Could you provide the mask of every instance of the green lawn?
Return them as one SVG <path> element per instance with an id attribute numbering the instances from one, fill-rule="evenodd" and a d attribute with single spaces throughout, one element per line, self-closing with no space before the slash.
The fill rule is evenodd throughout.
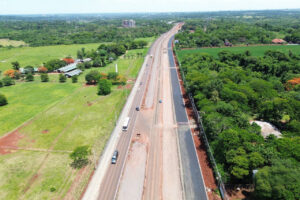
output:
<path id="1" fill-rule="evenodd" d="M 72 56 L 76 57 L 77 50 L 78 50 L 84 47 L 87 50 L 91 49 L 95 49 L 99 46 L 99 42 L 94 44 L 85 44 L 63 45 L 52 46 L 34 47 L 25 47 L 6 49 L 8 48 L 0 48 L 0 71 L 4 71 L 11 68 L 11 62 L 18 61 L 22 67 L 29 65 L 36 67 L 42 65 L 42 63 L 46 62 L 52 59 L 59 59 L 68 56 Z"/>
<path id="2" fill-rule="evenodd" d="M 239 53 L 244 52 L 247 50 L 249 50 L 251 52 L 253 56 L 263 56 L 265 51 L 270 50 L 278 50 L 287 53 L 288 53 L 290 49 L 293 52 L 297 54 L 300 54 L 300 45 L 294 45 L 296 46 L 290 45 L 286 45 L 282 46 L 259 46 L 239 47 L 234 47 L 214 48 L 206 48 L 198 49 L 184 50 L 178 51 L 178 54 L 180 58 L 183 58 L 183 56 L 195 53 L 199 53 L 199 52 L 203 53 L 207 53 L 213 56 L 217 57 L 217 55 L 220 51 L 225 50 L 227 50 L 235 53 Z"/>
<path id="3" fill-rule="evenodd" d="M 1 135 L 14 129 L 26 121 L 32 118 L 32 121 L 18 131 L 24 136 L 18 143 L 18 146 L 27 150 L 18 150 L 13 153 L 0 156 L 0 199 L 62 199 L 66 194 L 75 178 L 79 174 L 79 170 L 73 170 L 70 166 L 70 160 L 68 151 L 72 151 L 76 147 L 80 145 L 89 145 L 94 151 L 97 157 L 99 156 L 106 143 L 115 125 L 115 116 L 119 115 L 129 93 L 129 89 L 121 88 L 114 86 L 111 94 L 106 96 L 97 96 L 97 86 L 85 86 L 84 76 L 91 70 L 96 70 L 107 73 L 115 70 L 115 64 L 118 64 L 119 73 L 131 79 L 135 79 L 145 57 L 138 57 L 136 53 L 141 53 L 146 54 L 147 49 L 131 50 L 127 52 L 128 56 L 120 58 L 106 67 L 86 70 L 80 75 L 78 83 L 73 84 L 69 78 L 66 83 L 58 83 L 58 75 L 50 75 L 50 83 L 40 83 L 40 77 L 35 77 L 35 81 L 30 83 L 24 82 L 18 82 L 13 86 L 0 88 L 0 92 L 7 96 L 9 104 L 0 108 L 0 119 Z M 85 176 L 80 180 L 81 184 L 76 189 L 76 194 L 72 199 L 79 199 L 82 191 L 85 185 L 88 181 L 89 176 Z M 62 153 L 32 151 L 33 148 L 38 149 L 67 151 Z M 87 170 L 89 175 L 92 171 L 92 163 Z M 53 192 L 50 191 L 51 186 L 57 190 Z M 36 173 L 38 177 L 31 181 Z"/>
<path id="4" fill-rule="evenodd" d="M 56 82 L 42 83 L 39 82 L 40 77 L 35 77 L 37 80 L 33 82 L 23 83 L 17 82 L 17 84 L 13 86 L 0 88 L 0 93 L 4 94 L 7 98 L 9 103 L 7 106 L 0 107 L 0 136 L 14 129 L 26 121 L 42 111 L 54 105 L 63 98 L 71 94 L 80 85 L 70 84 L 62 84 L 58 83 L 56 76 L 55 78 Z M 54 77 L 50 75 L 50 80 L 54 81 Z"/>

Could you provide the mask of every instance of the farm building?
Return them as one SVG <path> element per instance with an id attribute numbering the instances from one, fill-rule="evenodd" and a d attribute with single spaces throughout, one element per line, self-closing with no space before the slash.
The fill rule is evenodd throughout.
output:
<path id="1" fill-rule="evenodd" d="M 75 70 L 65 73 L 65 76 L 69 78 L 75 76 L 79 75 L 83 72 L 79 69 L 75 69 Z"/>
<path id="2" fill-rule="evenodd" d="M 64 73 L 69 72 L 76 69 L 77 67 L 77 63 L 72 63 L 74 64 L 70 64 L 64 67 L 57 69 L 58 72 Z"/>

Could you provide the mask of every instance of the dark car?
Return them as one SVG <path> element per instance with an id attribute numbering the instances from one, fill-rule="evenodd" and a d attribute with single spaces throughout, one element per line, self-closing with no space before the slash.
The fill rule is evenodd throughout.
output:
<path id="1" fill-rule="evenodd" d="M 140 108 L 138 107 L 136 107 L 136 111 L 140 111 Z"/>
<path id="2" fill-rule="evenodd" d="M 118 152 L 119 151 L 115 150 L 112 157 L 111 162 L 112 164 L 116 164 L 118 156 Z"/>

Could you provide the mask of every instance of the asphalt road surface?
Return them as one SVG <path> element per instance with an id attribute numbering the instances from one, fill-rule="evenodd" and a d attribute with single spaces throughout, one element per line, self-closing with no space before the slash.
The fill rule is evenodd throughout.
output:
<path id="1" fill-rule="evenodd" d="M 183 100 L 182 93 L 180 88 L 179 79 L 175 66 L 172 50 L 172 41 L 174 40 L 174 36 L 169 40 L 168 47 L 168 52 L 171 74 L 172 89 L 174 106 L 176 117 L 176 119 L 178 126 L 177 130 L 178 134 L 179 146 L 181 157 L 183 176 L 184 189 L 185 199 L 190 200 L 208 200 L 205 188 L 204 182 L 199 163 L 194 144 L 190 127 L 188 123 L 188 119 Z"/>

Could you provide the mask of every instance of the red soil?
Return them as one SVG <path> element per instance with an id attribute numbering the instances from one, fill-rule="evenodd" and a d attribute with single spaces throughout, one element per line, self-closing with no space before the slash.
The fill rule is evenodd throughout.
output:
<path id="1" fill-rule="evenodd" d="M 0 139 L 0 155 L 8 154 L 11 153 L 11 149 L 17 149 L 17 145 L 19 140 L 23 138 L 25 136 L 20 135 L 18 131 L 15 131 L 5 136 Z M 9 148 L 9 149 L 7 148 L 8 146 Z"/>

